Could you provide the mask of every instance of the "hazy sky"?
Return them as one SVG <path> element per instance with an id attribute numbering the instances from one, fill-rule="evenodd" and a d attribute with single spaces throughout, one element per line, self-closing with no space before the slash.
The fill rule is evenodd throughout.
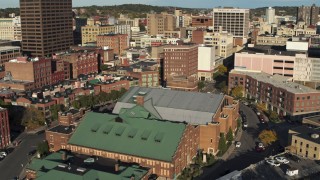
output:
<path id="1" fill-rule="evenodd" d="M 210 8 L 220 6 L 229 6 L 245 8 L 250 8 L 270 6 L 291 6 L 310 5 L 315 2 L 319 7 L 320 3 L 320 0 L 73 0 L 73 6 L 79 6 L 102 5 L 114 5 L 130 3 L 133 4 L 147 4 L 151 5 L 170 6 L 186 7 L 195 8 Z M 0 8 L 13 7 L 19 7 L 19 0 L 2 0 Z"/>

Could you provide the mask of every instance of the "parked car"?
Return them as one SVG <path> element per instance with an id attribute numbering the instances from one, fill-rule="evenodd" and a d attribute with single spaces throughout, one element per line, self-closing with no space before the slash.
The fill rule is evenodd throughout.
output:
<path id="1" fill-rule="evenodd" d="M 276 167 L 280 166 L 280 163 L 274 160 L 269 159 L 265 161 L 267 162 L 267 163 L 273 166 L 277 166 Z"/>
<path id="2" fill-rule="evenodd" d="M 247 128 L 248 127 L 248 123 L 246 122 L 244 122 L 243 125 L 243 127 Z"/>
<path id="3" fill-rule="evenodd" d="M 240 147 L 241 146 L 241 142 L 237 141 L 239 142 L 236 142 L 235 147 Z"/>
<path id="4" fill-rule="evenodd" d="M 284 164 L 288 164 L 290 162 L 284 157 L 281 156 L 279 157 L 274 158 L 279 162 Z"/>
<path id="5" fill-rule="evenodd" d="M 1 151 L 0 154 L 0 156 L 2 156 L 6 157 L 7 155 L 7 153 L 3 151 Z"/>
<path id="6" fill-rule="evenodd" d="M 249 103 L 245 101 L 242 103 L 247 106 L 249 105 Z"/>
<path id="7" fill-rule="evenodd" d="M 258 143 L 255 149 L 257 152 L 261 152 L 265 150 L 265 148 L 263 144 L 264 143 Z"/>
<path id="8" fill-rule="evenodd" d="M 300 158 L 296 156 L 291 154 L 287 154 L 287 156 L 291 159 L 296 162 L 300 162 L 302 160 Z"/>
<path id="9" fill-rule="evenodd" d="M 35 150 L 31 150 L 28 154 L 30 156 L 32 156 L 38 151 L 34 149 Z"/>
<path id="10" fill-rule="evenodd" d="M 261 123 L 265 123 L 265 120 L 263 115 L 261 113 L 259 116 L 259 119 Z"/>

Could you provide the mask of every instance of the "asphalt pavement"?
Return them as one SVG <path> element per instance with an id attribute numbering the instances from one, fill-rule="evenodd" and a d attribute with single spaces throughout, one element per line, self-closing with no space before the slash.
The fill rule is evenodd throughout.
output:
<path id="1" fill-rule="evenodd" d="M 261 124 L 255 112 L 251 108 L 246 106 L 241 103 L 240 106 L 240 110 L 245 114 L 247 118 L 248 126 L 243 132 L 240 141 L 242 143 L 240 148 L 236 148 L 229 156 L 226 161 L 217 162 L 217 164 L 207 168 L 204 168 L 203 173 L 198 179 L 216 179 L 235 170 L 241 170 L 264 159 L 266 157 L 274 153 L 274 147 L 270 146 L 263 152 L 256 152 L 255 149 L 256 143 L 258 143 L 258 135 L 260 131 L 267 128 L 269 126 L 266 124 Z"/>
<path id="2" fill-rule="evenodd" d="M 8 180 L 13 179 L 13 177 L 19 176 L 21 172 L 25 166 L 30 160 L 31 157 L 27 155 L 32 150 L 33 150 L 37 148 L 37 144 L 45 139 L 45 134 L 43 133 L 38 135 L 34 134 L 24 134 L 21 143 L 16 147 L 15 147 L 14 151 L 7 155 L 7 157 L 1 161 L 0 162 L 0 172 L 1 172 L 0 176 L 0 180 Z"/>

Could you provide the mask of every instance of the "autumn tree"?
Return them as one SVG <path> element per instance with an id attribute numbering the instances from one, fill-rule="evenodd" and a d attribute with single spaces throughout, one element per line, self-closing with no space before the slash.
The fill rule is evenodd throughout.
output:
<path id="1" fill-rule="evenodd" d="M 43 113 L 34 107 L 31 106 L 31 107 L 26 108 L 22 117 L 22 125 L 24 125 L 28 130 L 32 130 L 44 125 L 45 125 L 45 117 Z"/>
<path id="2" fill-rule="evenodd" d="M 263 144 L 268 145 L 272 144 L 273 142 L 277 141 L 277 135 L 275 131 L 271 130 L 264 130 L 259 134 L 259 138 Z"/>
<path id="3" fill-rule="evenodd" d="M 271 121 L 277 121 L 279 118 L 278 114 L 276 113 L 278 112 L 272 111 L 269 112 L 269 117 Z"/>
<path id="4" fill-rule="evenodd" d="M 231 90 L 231 95 L 237 99 L 239 99 L 243 97 L 243 87 L 242 86 L 238 86 L 234 88 Z"/>
<path id="5" fill-rule="evenodd" d="M 221 64 L 222 65 L 219 65 L 217 69 L 220 74 L 225 74 L 227 71 L 227 67 Z"/>
<path id="6" fill-rule="evenodd" d="M 266 106 L 266 104 L 264 103 L 257 103 L 257 109 L 261 111 L 266 112 L 267 111 Z"/>

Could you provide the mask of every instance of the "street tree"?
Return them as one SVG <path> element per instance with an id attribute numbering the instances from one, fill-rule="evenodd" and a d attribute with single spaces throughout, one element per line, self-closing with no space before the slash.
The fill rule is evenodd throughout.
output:
<path id="1" fill-rule="evenodd" d="M 205 85 L 204 81 L 199 81 L 198 84 L 198 89 L 201 91 L 205 86 Z"/>
<path id="2" fill-rule="evenodd" d="M 227 67 L 221 64 L 222 65 L 217 66 L 219 67 L 217 68 L 219 73 L 221 74 L 225 74 L 227 71 Z"/>
<path id="3" fill-rule="evenodd" d="M 269 145 L 276 141 L 277 141 L 277 135 L 275 131 L 271 130 L 264 130 L 258 135 L 260 136 L 258 136 L 262 143 L 266 145 Z"/>
<path id="4" fill-rule="evenodd" d="M 43 142 L 38 143 L 37 147 L 37 151 L 41 156 L 44 155 L 48 154 L 49 152 L 49 146 L 47 141 L 43 141 Z"/>
<path id="5" fill-rule="evenodd" d="M 232 142 L 234 137 L 233 138 L 233 133 L 231 127 L 230 127 L 228 132 L 226 136 L 228 142 Z"/>
<path id="6" fill-rule="evenodd" d="M 231 95 L 237 99 L 241 99 L 243 96 L 243 87 L 241 86 L 237 86 L 231 90 Z"/>
<path id="7" fill-rule="evenodd" d="M 224 133 L 220 133 L 220 137 L 218 149 L 219 149 L 219 154 L 220 156 L 224 154 L 226 152 L 227 148 L 226 139 L 224 135 Z"/>

